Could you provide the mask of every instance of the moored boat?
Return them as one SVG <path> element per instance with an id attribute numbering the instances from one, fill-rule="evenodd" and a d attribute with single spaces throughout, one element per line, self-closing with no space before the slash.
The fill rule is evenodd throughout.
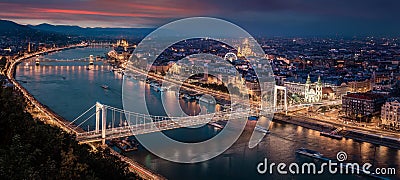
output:
<path id="1" fill-rule="evenodd" d="M 263 127 L 257 125 L 255 128 L 255 130 L 266 134 L 269 134 L 271 132 L 269 130 Z"/>
<path id="2" fill-rule="evenodd" d="M 336 134 L 334 134 L 326 132 L 321 132 L 320 135 L 322 136 L 329 137 L 335 139 L 341 140 L 343 137 L 343 136 Z"/>
<path id="3" fill-rule="evenodd" d="M 104 89 L 108 89 L 110 87 L 104 84 L 100 86 Z"/>
<path id="4" fill-rule="evenodd" d="M 320 135 L 323 136 L 329 137 L 335 139 L 336 139 L 340 140 L 344 137 L 338 134 L 338 133 L 343 130 L 342 128 L 338 128 L 336 129 L 331 132 L 320 132 Z"/>
<path id="5" fill-rule="evenodd" d="M 222 129 L 224 128 L 224 126 L 214 122 L 212 122 L 208 123 L 208 124 L 217 128 Z"/>
<path id="6" fill-rule="evenodd" d="M 319 159 L 323 158 L 323 155 L 317 151 L 311 150 L 304 148 L 299 148 L 301 149 L 297 149 L 296 152 L 298 154 L 299 154 L 310 157 L 314 158 Z"/>

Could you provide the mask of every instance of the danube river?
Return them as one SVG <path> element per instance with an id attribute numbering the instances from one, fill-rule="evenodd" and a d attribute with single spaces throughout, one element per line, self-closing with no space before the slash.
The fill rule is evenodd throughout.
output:
<path id="1" fill-rule="evenodd" d="M 276 170 L 271 174 L 258 174 L 257 165 L 267 157 L 269 163 L 295 163 L 312 162 L 321 163 L 312 159 L 294 154 L 297 149 L 303 147 L 317 151 L 332 159 L 336 159 L 337 152 L 342 151 L 347 153 L 347 162 L 368 163 L 373 164 L 373 168 L 396 168 L 398 175 L 400 168 L 400 151 L 386 147 L 363 142 L 358 142 L 351 139 L 336 140 L 319 136 L 320 132 L 289 124 L 272 123 L 271 131 L 257 147 L 249 149 L 246 141 L 240 141 L 234 145 L 220 156 L 205 162 L 192 164 L 182 164 L 170 162 L 159 158 L 141 147 L 136 151 L 124 154 L 127 156 L 169 179 L 220 179 L 224 178 L 239 179 L 329 179 L 335 178 L 352 179 L 369 179 L 365 176 L 347 175 L 330 175 L 327 171 L 320 176 L 310 175 L 279 175 Z M 16 80 L 22 84 L 34 97 L 63 117 L 71 121 L 97 102 L 120 108 L 122 107 L 122 89 L 123 75 L 109 71 L 111 67 L 101 62 L 96 62 L 92 70 L 87 70 L 87 62 L 42 62 L 39 66 L 35 66 L 34 61 L 20 63 L 16 70 Z M 136 98 L 151 98 L 147 102 L 152 114 L 163 115 L 164 111 L 160 101 L 176 100 L 177 94 L 171 90 L 164 93 L 156 92 L 149 85 L 144 86 L 139 80 L 131 85 L 136 93 Z M 217 134 L 219 130 L 209 125 L 194 129 L 177 129 L 164 132 L 169 136 L 178 140 L 188 142 L 196 142 L 205 140 Z M 90 47 L 67 50 L 47 55 L 47 59 L 76 59 L 88 57 L 89 55 L 102 56 L 111 49 L 107 48 L 95 48 Z M 181 100 L 180 104 L 183 110 L 189 114 L 198 112 L 200 108 L 196 102 L 188 102 Z M 209 112 L 219 109 L 209 104 L 206 108 Z M 83 128 L 93 128 L 95 122 L 85 124 Z M 165 107 L 170 110 L 175 108 L 177 112 L 179 107 Z M 103 89 L 101 85 L 107 85 L 109 89 Z M 244 134 L 243 140 L 247 138 L 248 134 Z M 393 180 L 397 176 L 390 176 Z"/>

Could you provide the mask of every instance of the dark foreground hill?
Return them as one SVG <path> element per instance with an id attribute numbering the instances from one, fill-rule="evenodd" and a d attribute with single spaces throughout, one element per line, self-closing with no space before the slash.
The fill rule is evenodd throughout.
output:
<path id="1" fill-rule="evenodd" d="M 25 111 L 25 103 L 21 97 L 11 89 L 0 88 L 0 179 L 138 179 L 138 176 L 130 172 L 127 164 L 121 161 L 107 150 L 100 150 L 94 153 L 88 145 L 81 145 L 74 140 L 73 136 L 64 132 L 58 128 L 43 123 L 33 118 L 30 114 Z"/>

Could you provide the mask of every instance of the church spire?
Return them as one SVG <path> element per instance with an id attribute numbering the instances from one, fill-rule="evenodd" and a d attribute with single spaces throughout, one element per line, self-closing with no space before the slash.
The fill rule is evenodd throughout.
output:
<path id="1" fill-rule="evenodd" d="M 318 75 L 318 80 L 317 85 L 321 85 L 322 84 L 321 79 L 320 75 L 319 77 Z"/>
<path id="2" fill-rule="evenodd" d="M 307 79 L 306 84 L 311 84 L 310 76 L 309 73 Z"/>

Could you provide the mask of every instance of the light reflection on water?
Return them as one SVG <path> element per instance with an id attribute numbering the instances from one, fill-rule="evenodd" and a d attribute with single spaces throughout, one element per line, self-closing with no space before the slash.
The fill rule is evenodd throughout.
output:
<path id="1" fill-rule="evenodd" d="M 295 149 L 302 147 L 319 151 L 328 157 L 335 158 L 338 151 L 345 151 L 348 155 L 348 162 L 368 162 L 373 163 L 374 167 L 395 167 L 400 170 L 400 151 L 382 146 L 375 146 L 369 143 L 362 143 L 349 139 L 336 140 L 319 136 L 319 132 L 305 128 L 288 124 L 272 123 L 271 132 L 255 149 L 248 149 L 246 141 L 249 137 L 249 133 L 243 136 L 241 140 L 223 154 L 209 161 L 195 164 L 181 164 L 169 162 L 158 158 L 142 148 L 138 151 L 129 153 L 126 155 L 170 179 L 214 179 L 229 178 L 264 179 L 269 178 L 278 179 L 283 177 L 276 174 L 272 175 L 258 175 L 256 169 L 257 164 L 267 157 L 269 162 L 313 162 L 313 160 L 295 155 Z M 37 68 L 31 61 L 27 67 L 24 62 L 18 66 L 16 72 L 16 79 L 41 102 L 46 105 L 65 118 L 71 120 L 90 107 L 97 101 L 115 107 L 122 107 L 121 96 L 122 75 L 111 72 L 110 66 L 97 62 L 91 70 L 87 70 L 87 62 L 64 62 L 60 63 L 50 62 L 42 62 Z M 172 92 L 160 93 L 153 90 L 142 81 L 127 81 L 133 92 L 137 92 L 130 98 L 148 98 L 147 104 L 151 109 L 151 114 L 165 115 L 164 109 L 161 105 L 161 98 L 166 103 L 168 112 L 177 112 L 180 108 L 171 102 L 177 99 L 176 94 Z M 218 133 L 214 127 L 204 126 L 196 130 L 190 129 L 181 129 L 166 131 L 167 135 L 181 141 L 199 141 L 207 139 Z M 78 54 L 83 55 L 94 52 L 103 52 L 108 49 L 90 49 L 86 53 L 83 48 L 75 50 L 69 50 L 57 53 L 57 57 L 70 56 Z M 189 113 L 197 113 L 201 110 L 197 103 L 180 100 L 179 103 L 184 110 Z M 326 174 L 322 177 L 308 176 L 285 176 L 285 178 L 296 179 L 326 179 L 339 177 Z M 352 176 L 342 176 L 339 178 L 350 179 L 363 179 L 366 177 Z M 211 112 L 216 108 L 210 105 L 206 108 Z M 99 86 L 107 84 L 109 89 L 104 89 Z M 94 126 L 89 123 L 84 125 L 85 129 L 87 125 Z"/>

